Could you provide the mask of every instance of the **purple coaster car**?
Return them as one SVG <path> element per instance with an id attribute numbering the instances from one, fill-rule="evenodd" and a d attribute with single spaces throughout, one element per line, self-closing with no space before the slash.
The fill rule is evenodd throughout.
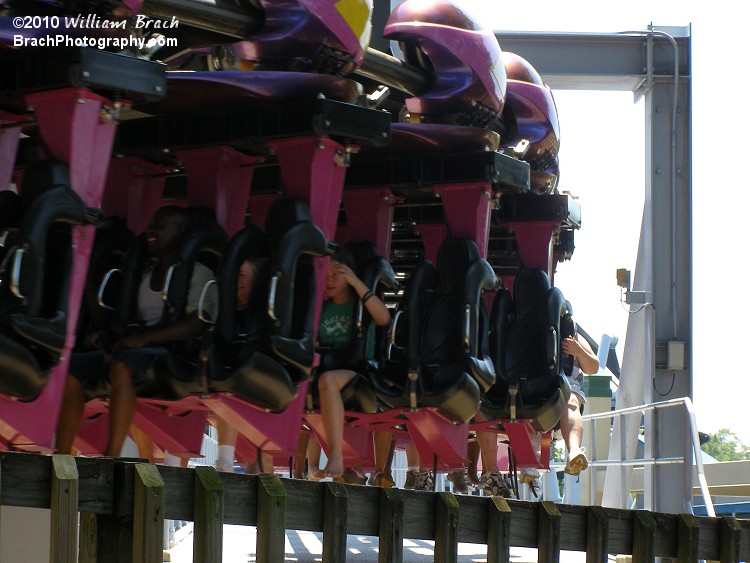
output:
<path id="1" fill-rule="evenodd" d="M 167 75 L 167 97 L 161 101 L 135 106 L 138 111 L 148 114 L 180 114 L 189 113 L 201 108 L 243 107 L 248 109 L 297 101 L 315 99 L 320 93 L 329 99 L 345 102 L 353 102 L 361 92 L 358 84 L 347 78 L 309 73 L 285 72 L 248 72 L 244 71 L 196 72 L 169 71 Z"/>
<path id="2" fill-rule="evenodd" d="M 509 136 L 502 146 L 508 149 L 524 141 L 528 142 L 528 148 L 521 158 L 529 163 L 531 168 L 531 190 L 538 193 L 549 193 L 556 187 L 559 175 L 559 167 L 558 158 L 560 135 L 557 110 L 551 90 L 543 82 L 540 75 L 528 61 L 513 53 L 504 52 L 503 56 L 508 79 L 504 114 Z"/>
<path id="3" fill-rule="evenodd" d="M 405 100 L 412 120 L 437 123 L 454 123 L 501 130 L 502 126 L 499 117 L 503 109 L 506 89 L 506 73 L 501 49 L 492 31 L 483 29 L 460 8 L 451 2 L 444 0 L 429 2 L 418 0 L 407 0 L 393 11 L 384 29 L 384 37 L 401 42 L 407 62 L 420 66 L 434 73 L 433 87 L 422 95 Z"/>
<path id="4" fill-rule="evenodd" d="M 328 74 L 345 75 L 361 65 L 371 34 L 372 0 L 363 0 L 359 2 L 343 2 L 336 0 L 259 0 L 265 12 L 265 22 L 259 33 L 234 45 L 234 50 L 239 59 L 259 61 L 261 70 L 295 70 Z"/>

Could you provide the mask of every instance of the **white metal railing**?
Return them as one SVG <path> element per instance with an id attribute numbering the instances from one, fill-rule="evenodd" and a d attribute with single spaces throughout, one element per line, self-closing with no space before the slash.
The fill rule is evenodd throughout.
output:
<path id="1" fill-rule="evenodd" d="M 590 433 L 591 455 L 589 466 L 592 470 L 592 474 L 589 480 L 590 492 L 590 498 L 596 498 L 596 489 L 597 485 L 596 472 L 600 467 L 619 466 L 622 472 L 620 482 L 622 502 L 628 497 L 629 489 L 626 477 L 626 471 L 628 467 L 643 467 L 657 465 L 694 463 L 701 493 L 709 516 L 716 516 L 705 476 L 693 404 L 689 397 L 682 397 L 664 401 L 604 412 L 584 415 L 584 434 L 587 429 Z M 614 460 L 608 459 L 602 460 L 597 458 L 596 445 L 597 439 L 594 421 L 634 414 L 644 414 L 666 408 L 684 408 L 690 425 L 693 460 L 686 461 L 683 457 L 643 458 L 627 459 L 626 454 L 626 443 L 625 424 L 618 425 L 619 433 L 618 438 L 620 445 L 620 459 Z"/>

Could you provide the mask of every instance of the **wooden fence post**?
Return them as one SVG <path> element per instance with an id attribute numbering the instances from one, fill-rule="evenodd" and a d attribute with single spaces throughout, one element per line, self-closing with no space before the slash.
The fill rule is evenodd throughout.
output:
<path id="1" fill-rule="evenodd" d="M 51 491 L 50 505 L 51 511 L 51 526 L 50 561 L 65 563 L 76 563 L 77 559 L 78 517 L 78 471 L 74 458 L 70 455 L 54 454 L 52 458 Z"/>
<path id="2" fill-rule="evenodd" d="M 538 515 L 538 563 L 558 563 L 560 552 L 560 538 L 561 514 L 557 506 L 552 501 L 540 501 Z"/>
<path id="3" fill-rule="evenodd" d="M 638 510 L 633 512 L 633 531 L 632 554 L 633 563 L 653 563 L 655 559 L 656 521 L 651 512 L 644 510 Z"/>
<path id="4" fill-rule="evenodd" d="M 437 493 L 435 520 L 435 540 L 434 559 L 436 563 L 455 563 L 457 560 L 457 553 L 458 541 L 457 534 L 459 515 L 459 505 L 457 499 L 452 493 L 446 492 Z"/>
<path id="5" fill-rule="evenodd" d="M 721 526 L 720 530 L 721 544 L 721 555 L 720 559 L 722 563 L 739 563 L 740 559 L 741 538 L 742 530 L 741 524 L 733 517 L 726 516 L 721 518 Z"/>
<path id="6" fill-rule="evenodd" d="M 221 562 L 223 545 L 224 493 L 223 484 L 220 477 L 214 468 L 209 466 L 199 466 L 195 468 L 194 491 L 195 496 L 194 523 L 193 560 L 208 563 Z"/>
<path id="7" fill-rule="evenodd" d="M 601 507 L 595 506 L 590 506 L 587 511 L 587 562 L 591 562 L 606 563 L 608 559 L 608 544 L 609 526 L 607 510 Z"/>
<path id="8" fill-rule="evenodd" d="M 379 563 L 403 563 L 403 532 L 404 502 L 401 490 L 394 488 L 382 488 L 380 493 L 379 514 L 379 548 L 378 559 Z"/>
<path id="9" fill-rule="evenodd" d="M 257 533 L 257 563 L 283 563 L 285 556 L 285 540 L 286 512 L 287 497 L 286 492 L 280 480 L 276 475 L 260 474 L 258 478 Z"/>
<path id="10" fill-rule="evenodd" d="M 324 500 L 323 523 L 323 560 L 327 563 L 346 563 L 347 555 L 348 498 L 346 488 L 342 483 L 326 483 Z"/>
<path id="11" fill-rule="evenodd" d="M 487 563 L 509 563 L 510 559 L 510 540 L 511 510 L 505 498 L 497 496 L 490 497 L 488 520 L 487 555 Z"/>
<path id="12" fill-rule="evenodd" d="M 133 530 L 133 555 L 134 561 L 146 563 L 163 563 L 164 534 L 164 483 L 155 465 L 144 463 L 140 463 L 135 466 Z"/>
<path id="13" fill-rule="evenodd" d="M 677 560 L 681 563 L 694 563 L 698 561 L 698 543 L 700 526 L 695 516 L 687 514 L 680 514 L 677 521 L 678 529 L 678 538 L 677 543 L 678 547 L 677 556 Z"/>

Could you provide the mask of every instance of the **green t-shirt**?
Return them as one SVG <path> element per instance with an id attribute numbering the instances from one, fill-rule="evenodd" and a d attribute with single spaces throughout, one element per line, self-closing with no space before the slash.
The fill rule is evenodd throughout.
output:
<path id="1" fill-rule="evenodd" d="M 353 335 L 353 316 L 354 300 L 350 300 L 349 302 L 338 304 L 328 301 L 324 302 L 319 324 L 318 337 L 321 346 L 329 347 L 334 350 L 342 348 L 349 343 Z"/>
<path id="2" fill-rule="evenodd" d="M 354 320 L 354 306 L 356 299 L 338 305 L 330 301 L 324 301 L 321 313 L 318 332 L 318 340 L 321 346 L 336 350 L 345 347 L 355 335 Z M 366 357 L 371 360 L 375 354 L 375 343 L 374 324 L 370 322 L 366 352 Z"/>

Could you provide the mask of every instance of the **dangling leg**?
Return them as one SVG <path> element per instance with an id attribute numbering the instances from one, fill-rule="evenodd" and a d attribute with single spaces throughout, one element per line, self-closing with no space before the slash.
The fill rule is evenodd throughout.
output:
<path id="1" fill-rule="evenodd" d="M 318 381 L 320 408 L 322 419 L 328 445 L 328 460 L 325 471 L 327 477 L 339 477 L 344 473 L 343 456 L 343 443 L 344 409 L 340 391 L 356 374 L 349 370 L 331 370 L 321 374 Z"/>

